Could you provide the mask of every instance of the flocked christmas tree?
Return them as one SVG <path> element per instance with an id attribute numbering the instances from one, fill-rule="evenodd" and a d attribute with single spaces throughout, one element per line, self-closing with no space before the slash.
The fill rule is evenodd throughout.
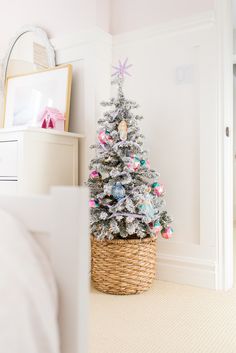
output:
<path id="1" fill-rule="evenodd" d="M 127 70 L 132 66 L 127 64 L 127 58 L 122 64 L 120 61 L 118 66 L 114 67 L 115 71 L 113 75 L 116 78 L 111 82 L 118 85 L 118 89 L 117 98 L 112 98 L 107 102 L 100 103 L 108 109 L 99 121 L 98 142 L 91 147 L 96 149 L 96 158 L 92 159 L 90 165 L 90 172 L 88 183 L 91 194 L 90 206 L 91 210 L 91 232 L 97 239 L 132 238 L 156 237 L 160 233 L 165 238 L 170 238 L 173 232 L 170 226 L 171 219 L 163 208 L 165 204 L 163 199 L 164 193 L 163 185 L 158 182 L 159 174 L 150 168 L 150 163 L 147 157 L 147 153 L 143 148 L 143 136 L 140 132 L 138 124 L 142 117 L 136 114 L 135 109 L 139 107 L 136 102 L 125 98 L 123 90 L 124 79 L 125 75 L 130 75 Z"/>

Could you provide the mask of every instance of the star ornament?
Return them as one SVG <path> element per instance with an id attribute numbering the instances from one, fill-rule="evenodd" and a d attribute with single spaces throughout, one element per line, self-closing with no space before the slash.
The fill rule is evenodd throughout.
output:
<path id="1" fill-rule="evenodd" d="M 128 71 L 129 68 L 133 66 L 132 64 L 126 64 L 128 63 L 128 59 L 127 57 L 123 63 L 119 60 L 118 65 L 119 66 L 112 66 L 115 71 L 112 75 L 113 76 L 118 76 L 116 77 L 121 78 L 123 79 L 125 75 L 131 76 L 131 75 Z"/>

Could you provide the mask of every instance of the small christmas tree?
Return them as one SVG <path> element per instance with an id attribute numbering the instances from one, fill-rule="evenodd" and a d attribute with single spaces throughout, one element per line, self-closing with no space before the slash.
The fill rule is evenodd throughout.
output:
<path id="1" fill-rule="evenodd" d="M 163 196 L 164 192 L 163 186 L 158 180 L 159 174 L 150 168 L 150 163 L 147 157 L 147 153 L 143 148 L 143 137 L 137 124 L 142 117 L 134 113 L 134 109 L 138 108 L 137 103 L 131 100 L 125 98 L 123 90 L 124 79 L 125 75 L 130 75 L 127 70 L 133 65 L 127 65 L 127 58 L 123 63 L 119 62 L 114 74 L 115 78 L 112 83 L 118 85 L 118 91 L 117 98 L 112 98 L 107 102 L 101 102 L 102 106 L 109 108 L 98 122 L 100 126 L 98 133 L 98 142 L 91 147 L 96 149 L 96 158 L 91 160 L 90 167 L 90 172 L 88 183 L 91 193 L 90 207 L 91 209 L 91 229 L 92 235 L 98 239 L 133 238 L 155 237 L 160 233 L 165 238 L 169 238 L 173 232 L 172 228 L 169 226 L 171 219 L 163 208 L 164 204 Z"/>

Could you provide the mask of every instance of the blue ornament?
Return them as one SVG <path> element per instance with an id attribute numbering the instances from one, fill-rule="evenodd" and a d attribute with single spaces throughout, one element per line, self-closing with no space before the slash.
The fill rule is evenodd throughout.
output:
<path id="1" fill-rule="evenodd" d="M 125 189 L 121 183 L 119 182 L 116 183 L 116 184 L 112 186 L 112 196 L 117 200 L 119 200 L 125 197 Z"/>
<path id="2" fill-rule="evenodd" d="M 151 198 L 149 194 L 147 194 L 145 199 L 143 201 L 139 206 L 140 209 L 143 214 L 147 217 L 151 219 L 153 219 L 155 215 L 155 210 L 152 203 Z"/>

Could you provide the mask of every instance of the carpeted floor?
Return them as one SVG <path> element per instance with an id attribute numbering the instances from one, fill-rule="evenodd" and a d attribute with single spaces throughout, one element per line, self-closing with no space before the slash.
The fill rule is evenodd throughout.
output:
<path id="1" fill-rule="evenodd" d="M 93 289 L 91 293 L 91 313 L 90 348 L 89 353 L 236 353 L 236 287 L 228 292 L 219 292 L 159 281 L 155 281 L 153 288 L 145 294 L 130 296 L 113 296 L 100 293 Z"/>

